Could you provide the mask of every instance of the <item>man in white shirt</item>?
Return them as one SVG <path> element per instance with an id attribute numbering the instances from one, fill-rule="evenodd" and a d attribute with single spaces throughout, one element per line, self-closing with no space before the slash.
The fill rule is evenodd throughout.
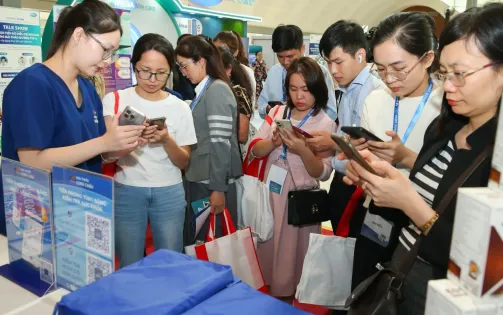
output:
<path id="1" fill-rule="evenodd" d="M 328 67 L 333 77 L 337 81 L 339 93 L 337 108 L 338 112 L 338 135 L 345 135 L 341 130 L 341 126 L 352 126 L 359 127 L 361 123 L 361 118 L 364 101 L 372 91 L 384 87 L 384 83 L 376 76 L 371 74 L 370 67 L 367 63 L 367 41 L 362 27 L 354 22 L 340 20 L 329 27 L 324 33 L 320 41 L 319 47 L 322 57 L 327 61 Z M 353 187 L 345 185 L 342 181 L 345 171 L 346 161 L 339 161 L 335 156 L 332 162 L 335 172 L 330 191 L 332 219 L 332 226 L 335 232 L 340 218 L 349 198 L 354 191 Z M 336 150 L 338 149 L 328 132 L 313 132 L 314 139 L 307 139 L 308 143 L 318 151 Z"/>
<path id="2" fill-rule="evenodd" d="M 279 63 L 273 66 L 269 71 L 261 93 L 259 97 L 258 104 L 259 113 L 262 118 L 265 118 L 271 108 L 280 103 L 285 103 L 287 98 L 287 91 L 284 85 L 287 70 L 292 62 L 298 59 L 303 55 L 305 48 L 303 41 L 303 34 L 300 28 L 294 25 L 280 25 L 274 31 L 272 37 L 272 50 L 276 53 Z M 324 74 L 328 90 L 329 98 L 326 111 L 327 115 L 334 120 L 337 118 L 337 114 L 334 87 L 333 81 L 329 71 L 325 67 L 320 66 Z"/>

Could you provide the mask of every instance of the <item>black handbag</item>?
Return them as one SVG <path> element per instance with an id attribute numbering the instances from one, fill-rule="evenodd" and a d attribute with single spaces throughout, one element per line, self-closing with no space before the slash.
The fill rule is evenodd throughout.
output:
<path id="1" fill-rule="evenodd" d="M 288 162 L 285 158 L 284 162 L 287 167 L 287 170 L 291 177 L 293 185 L 295 190 L 288 193 L 288 225 L 299 226 L 319 223 L 330 220 L 329 203 L 328 194 L 326 190 L 320 189 L 318 181 L 316 181 L 316 186 L 312 189 L 298 190 L 290 167 Z"/>
<path id="2" fill-rule="evenodd" d="M 395 252 L 390 263 L 384 268 L 380 270 L 357 286 L 351 295 L 346 301 L 345 307 L 349 308 L 348 315 L 397 315 L 397 304 L 402 301 L 401 287 L 408 273 L 414 264 L 418 253 L 420 244 L 425 234 L 421 234 L 409 251 L 404 253 L 398 247 Z M 472 163 L 449 189 L 436 210 L 440 217 L 456 193 L 458 189 L 481 163 L 490 155 L 491 149 L 486 149 L 478 155 Z"/>

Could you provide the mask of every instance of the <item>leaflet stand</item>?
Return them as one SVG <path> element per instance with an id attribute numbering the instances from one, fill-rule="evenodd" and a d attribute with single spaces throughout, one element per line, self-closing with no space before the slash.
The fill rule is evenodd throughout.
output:
<path id="1" fill-rule="evenodd" d="M 52 206 L 51 177 L 49 172 L 28 166 L 6 158 L 2 158 L 2 168 L 3 190 L 9 257 L 9 263 L 0 267 L 0 275 L 40 297 L 55 289 L 54 268 L 54 245 Z"/>
<path id="2" fill-rule="evenodd" d="M 85 171 L 76 168 L 61 166 L 53 166 L 52 173 L 53 187 L 54 229 L 58 241 L 55 246 L 56 260 L 56 286 L 72 291 L 91 283 L 115 271 L 114 260 L 115 253 L 114 242 L 114 183 L 112 178 L 98 174 Z"/>

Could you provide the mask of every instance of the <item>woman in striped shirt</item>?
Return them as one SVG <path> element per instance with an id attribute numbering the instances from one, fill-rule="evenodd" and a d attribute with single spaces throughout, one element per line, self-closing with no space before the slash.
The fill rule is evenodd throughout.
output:
<path id="1" fill-rule="evenodd" d="M 359 184 L 374 201 L 370 211 L 393 221 L 395 225 L 402 228 L 396 251 L 408 251 L 421 233 L 425 235 L 419 248 L 418 256 L 402 288 L 405 301 L 399 306 L 399 314 L 424 314 L 427 286 L 428 280 L 442 278 L 446 275 L 457 198 L 452 199 L 440 218 L 435 210 L 453 183 L 481 152 L 494 145 L 497 115 L 503 89 L 503 32 L 503 3 L 493 3 L 480 8 L 473 8 L 458 15 L 447 25 L 441 36 L 439 45 L 441 69 L 437 76 L 444 85 L 445 94 L 441 115 L 431 124 L 426 132 L 423 147 L 418 155 L 411 157 L 414 162 L 409 179 L 387 162 L 381 160 L 367 150 L 360 152 L 381 176 L 372 175 L 353 161 L 347 165 L 346 184 Z M 486 158 L 464 183 L 463 187 L 479 187 L 487 185 L 490 169 L 490 161 Z"/>

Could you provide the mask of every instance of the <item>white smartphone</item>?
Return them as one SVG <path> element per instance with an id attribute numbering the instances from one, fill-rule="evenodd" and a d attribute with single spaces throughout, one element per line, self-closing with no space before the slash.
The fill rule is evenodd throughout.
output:
<path id="1" fill-rule="evenodd" d="M 278 127 L 278 128 L 283 129 L 287 129 L 292 132 L 293 132 L 292 124 L 290 120 L 288 119 L 276 119 L 275 122 Z"/>

